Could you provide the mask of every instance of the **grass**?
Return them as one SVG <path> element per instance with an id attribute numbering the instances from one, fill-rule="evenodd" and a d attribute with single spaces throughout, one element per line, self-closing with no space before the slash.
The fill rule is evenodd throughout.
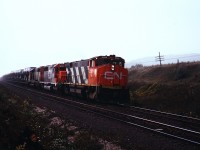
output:
<path id="1" fill-rule="evenodd" d="M 74 149 L 81 150 L 99 150 L 103 149 L 103 145 L 97 140 L 99 139 L 87 131 L 80 130 L 78 131 L 69 130 L 69 127 L 74 126 L 73 123 L 59 116 L 50 110 L 46 109 L 40 111 L 36 111 L 38 108 L 32 104 L 29 100 L 24 100 L 20 99 L 17 95 L 14 95 L 8 91 L 4 88 L 0 86 L 0 149 L 15 149 L 19 150 L 26 149 L 22 140 L 21 143 L 19 141 L 23 134 L 23 139 L 24 141 L 24 135 L 25 131 L 30 130 L 36 134 L 38 138 L 37 144 L 44 148 L 42 149 L 51 150 L 76 150 Z M 51 122 L 54 118 L 54 123 Z"/>

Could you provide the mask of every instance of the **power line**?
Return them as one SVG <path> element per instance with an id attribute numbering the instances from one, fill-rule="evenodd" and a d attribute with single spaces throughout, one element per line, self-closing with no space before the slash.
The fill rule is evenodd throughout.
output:
<path id="1" fill-rule="evenodd" d="M 197 55 L 193 54 L 195 55 L 186 56 L 176 57 L 177 58 L 173 57 L 175 58 L 170 58 L 164 60 L 169 60 L 174 59 L 183 58 L 196 57 L 200 57 L 200 55 L 196 54 Z"/>
<path id="2" fill-rule="evenodd" d="M 172 59 L 176 60 L 182 58 L 196 57 L 200 57 L 200 55 L 197 54 L 197 55 L 184 56 L 180 57 L 176 56 L 178 57 L 168 58 L 164 56 L 166 58 L 163 60 L 167 61 L 165 60 L 174 60 Z M 156 62 L 152 60 L 148 61 L 141 61 L 141 60 L 137 62 L 142 63 L 147 63 Z M 152 58 L 153 60 L 153 57 Z M 150 58 L 149 57 L 149 59 L 150 59 Z"/>

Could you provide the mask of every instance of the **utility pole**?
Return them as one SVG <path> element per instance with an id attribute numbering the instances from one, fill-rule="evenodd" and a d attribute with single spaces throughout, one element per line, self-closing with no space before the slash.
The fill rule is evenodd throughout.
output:
<path id="1" fill-rule="evenodd" d="M 159 56 L 157 56 L 155 57 L 156 61 L 159 61 L 160 63 L 160 67 L 162 65 L 161 62 L 164 61 L 164 56 L 161 56 L 159 51 Z"/>

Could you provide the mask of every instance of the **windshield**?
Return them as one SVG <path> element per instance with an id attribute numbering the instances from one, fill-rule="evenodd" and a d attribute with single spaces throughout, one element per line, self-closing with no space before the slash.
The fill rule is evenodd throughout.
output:
<path id="1" fill-rule="evenodd" d="M 96 66 L 105 65 L 106 64 L 119 65 L 123 67 L 124 67 L 124 60 L 122 59 L 113 59 L 103 58 L 99 58 L 101 59 L 97 59 L 96 62 Z"/>

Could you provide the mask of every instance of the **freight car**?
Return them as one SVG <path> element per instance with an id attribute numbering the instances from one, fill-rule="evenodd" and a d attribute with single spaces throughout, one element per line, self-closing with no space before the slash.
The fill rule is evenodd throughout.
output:
<path id="1" fill-rule="evenodd" d="M 29 84 L 27 85 L 33 85 L 40 88 L 44 89 L 48 89 L 52 91 L 59 91 L 65 94 L 70 95 L 77 95 L 89 100 L 102 101 L 116 103 L 118 102 L 123 103 L 128 102 L 129 98 L 129 91 L 127 88 L 128 74 L 128 70 L 124 66 L 125 62 L 123 58 L 112 55 L 109 56 L 99 56 L 84 60 L 62 63 L 64 64 L 57 64 L 45 66 L 37 67 L 39 68 L 33 67 L 28 68 L 9 74 L 8 76 L 13 79 L 19 79 L 23 80 Z"/>

